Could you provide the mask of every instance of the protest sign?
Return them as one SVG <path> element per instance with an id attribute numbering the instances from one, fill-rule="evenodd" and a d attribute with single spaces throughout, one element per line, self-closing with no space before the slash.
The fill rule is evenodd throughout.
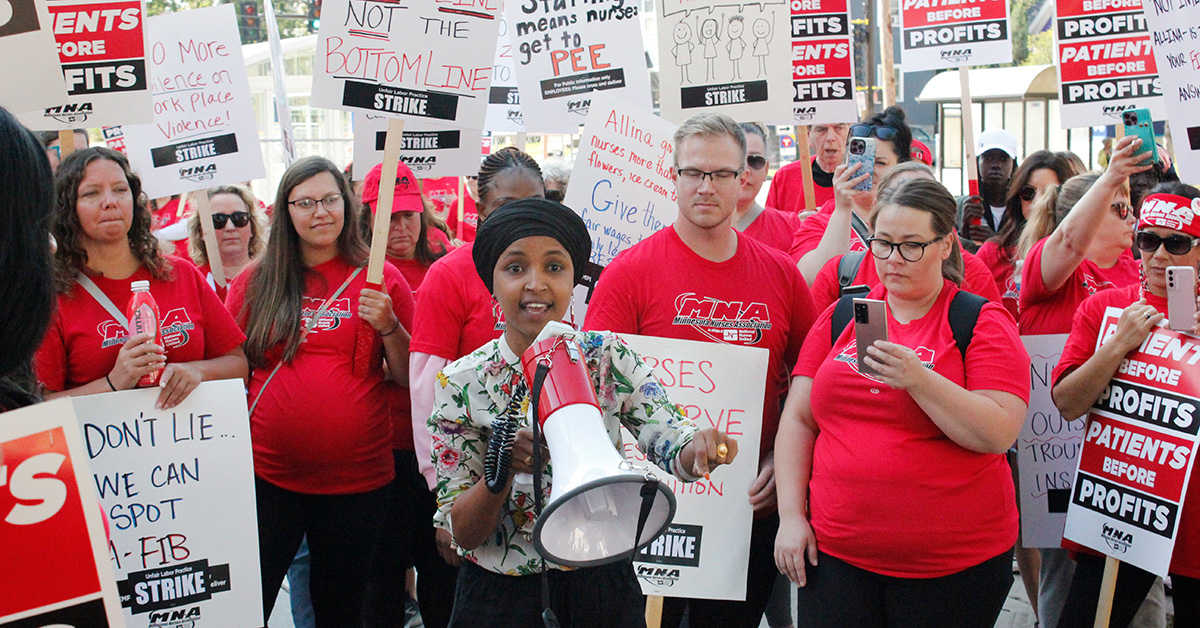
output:
<path id="1" fill-rule="evenodd" d="M 492 60 L 479 52 L 495 50 L 501 0 L 479 0 L 468 2 L 405 0 L 337 0 L 324 5 L 313 76 L 311 105 L 318 107 L 361 111 L 401 118 L 435 120 L 469 128 L 482 128 L 485 117 L 493 69 Z"/>
<path id="2" fill-rule="evenodd" d="M 105 144 L 108 148 L 115 150 L 123 154 L 127 154 L 125 143 L 123 127 L 119 126 L 102 127 L 102 133 Z"/>
<path id="3" fill-rule="evenodd" d="M 53 24 L 47 9 L 46 0 L 5 0 L 0 11 L 0 59 L 7 61 L 0 65 L 0 83 L 9 87 L 0 92 L 0 105 L 14 112 L 30 111 L 62 104 L 67 101 L 67 92 L 52 30 Z"/>
<path id="4" fill-rule="evenodd" d="M 1061 546 L 1064 522 L 1085 425 L 1083 420 L 1068 421 L 1061 416 L 1051 397 L 1051 374 L 1059 360 L 1067 338 L 1066 334 L 1023 336 L 1022 340 L 1031 359 L 1031 393 L 1025 422 L 1017 442 L 1022 541 L 1025 547 L 1056 548 Z"/>
<path id="5" fill-rule="evenodd" d="M 901 0 L 901 61 L 905 72 L 935 70 L 974 65 L 1004 64 L 1012 62 L 1012 49 L 1006 0 L 985 0 L 964 4 L 956 0 Z"/>
<path id="6" fill-rule="evenodd" d="M 263 625 L 252 454 L 244 383 L 238 379 L 202 383 L 178 406 L 170 410 L 155 410 L 158 387 L 73 398 L 101 506 L 110 523 L 109 557 L 116 572 L 126 623 L 130 628 L 162 625 L 169 620 L 188 620 L 193 628 L 255 628 Z"/>
<path id="7" fill-rule="evenodd" d="M 787 123 L 791 120 L 793 95 L 788 78 L 792 73 L 789 3 L 784 0 L 772 0 L 751 4 L 721 0 L 661 0 L 658 18 L 661 116 L 677 124 L 700 111 L 724 113 L 735 119 Z"/>
<path id="8" fill-rule="evenodd" d="M 759 445 L 762 426 L 763 394 L 767 379 L 769 353 L 764 349 L 722 344 L 631 335 L 621 336 L 652 368 L 673 402 L 682 406 L 686 415 L 701 429 L 716 428 L 737 440 L 738 452 L 732 464 L 717 468 L 709 478 L 690 483 L 682 482 L 652 466 L 652 472 L 672 489 L 679 509 L 667 531 L 636 554 L 634 568 L 645 595 L 711 599 L 744 600 L 753 511 L 748 498 L 750 487 L 758 474 Z M 636 441 L 623 434 L 624 452 L 627 458 L 646 465 L 645 457 L 636 447 Z"/>
<path id="9" fill-rule="evenodd" d="M 292 118 L 285 85 L 280 33 L 272 0 L 264 0 L 264 10 L 267 26 L 275 99 L 276 117 L 278 121 L 285 167 L 290 166 L 297 157 L 294 140 L 295 136 L 292 123 Z M 215 256 L 209 256 L 210 261 Z"/>
<path id="10" fill-rule="evenodd" d="M 0 536 L 4 541 L 4 557 L 0 565 L 0 625 L 12 628 L 59 626 L 124 627 L 114 575 L 108 559 L 104 525 L 92 485 L 87 458 L 71 400 L 62 399 L 0 414 Z"/>
<path id="11" fill-rule="evenodd" d="M 404 124 L 399 161 L 409 166 L 417 177 L 426 178 L 477 174 L 481 157 L 480 150 L 482 131 L 470 129 L 452 129 L 437 127 L 421 121 L 409 121 Z M 353 116 L 354 140 L 354 170 L 356 179 L 365 178 L 370 169 L 384 161 L 384 149 L 388 127 L 388 118 L 380 115 L 355 112 Z"/>
<path id="12" fill-rule="evenodd" d="M 1200 181 L 1200 109 L 1196 105 L 1200 100 L 1200 4 L 1183 0 L 1148 0 L 1142 5 L 1152 41 L 1155 65 L 1164 69 L 1160 77 L 1166 115 L 1171 123 L 1171 133 L 1176 160 L 1175 167 L 1183 181 Z"/>
<path id="13" fill-rule="evenodd" d="M 153 198 L 261 178 L 265 173 L 233 5 L 225 5 L 157 16 L 146 21 L 150 45 L 151 77 L 154 94 L 154 123 L 147 125 L 123 125 L 126 147 L 131 163 L 141 178 L 144 191 Z"/>
<path id="14" fill-rule="evenodd" d="M 828 124 L 857 121 L 858 117 L 855 100 L 850 19 L 847 0 L 813 0 L 791 3 L 791 24 L 793 121 L 799 125 Z"/>
<path id="15" fill-rule="evenodd" d="M 1200 375 L 1193 366 L 1200 358 L 1200 339 L 1157 326 L 1139 347 L 1127 355 L 1089 414 L 1065 525 L 1064 537 L 1112 557 L 1161 576 L 1167 576 L 1184 501 L 1195 458 L 1200 400 Z M 1102 321 L 1096 346 L 1100 347 L 1115 334 L 1122 310 L 1109 306 Z"/>
<path id="16" fill-rule="evenodd" d="M 1122 125 L 1121 111 L 1147 107 L 1156 121 L 1163 119 L 1164 113 L 1161 83 L 1153 54 L 1148 28 L 1141 0 L 1058 0 L 1055 34 L 1056 62 L 1058 69 L 1062 125 L 1068 127 Z"/>
<path id="17" fill-rule="evenodd" d="M 499 28 L 485 124 L 484 129 L 491 132 L 524 132 L 523 115 L 515 71 L 512 39 L 506 18 L 502 12 L 499 16 Z"/>
<path id="18" fill-rule="evenodd" d="M 520 1 L 513 0 L 505 5 L 513 46 L 516 77 L 523 97 L 522 108 L 526 131 L 549 133 L 576 133 L 586 117 L 594 94 L 603 91 L 646 110 L 652 107 L 649 75 L 641 33 L 639 3 L 620 0 L 581 3 Z"/>
<path id="19" fill-rule="evenodd" d="M 49 107 L 23 113 L 19 117 L 22 123 L 34 129 L 67 129 L 122 124 L 149 123 L 153 121 L 153 106 L 146 61 L 146 43 L 144 27 L 145 5 L 141 0 L 107 1 L 49 0 L 49 11 L 54 24 L 54 34 L 69 98 Z"/>

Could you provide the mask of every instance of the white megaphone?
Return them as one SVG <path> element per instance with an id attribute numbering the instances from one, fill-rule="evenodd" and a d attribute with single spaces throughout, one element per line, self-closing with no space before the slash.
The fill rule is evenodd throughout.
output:
<path id="1" fill-rule="evenodd" d="M 549 366 L 538 399 L 538 419 L 550 451 L 554 471 L 550 500 L 535 525 L 532 541 L 544 558 L 568 567 L 598 566 L 627 558 L 660 535 L 672 520 L 677 506 L 671 489 L 644 470 L 640 471 L 617 452 L 603 423 L 596 395 L 578 343 L 572 338 L 575 332 L 566 324 L 550 322 L 520 360 L 528 382 L 534 383 L 539 364 Z"/>

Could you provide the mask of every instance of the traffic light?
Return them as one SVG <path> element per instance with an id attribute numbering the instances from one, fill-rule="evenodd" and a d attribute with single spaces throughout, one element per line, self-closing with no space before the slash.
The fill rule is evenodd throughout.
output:
<path id="1" fill-rule="evenodd" d="M 322 0 L 311 0 L 308 11 L 308 25 L 310 32 L 314 33 L 319 31 L 322 4 Z"/>
<path id="2" fill-rule="evenodd" d="M 238 17 L 239 29 L 243 36 L 243 40 L 249 42 L 258 41 L 262 40 L 261 31 L 263 27 L 257 4 L 252 0 L 243 0 L 238 2 Z"/>

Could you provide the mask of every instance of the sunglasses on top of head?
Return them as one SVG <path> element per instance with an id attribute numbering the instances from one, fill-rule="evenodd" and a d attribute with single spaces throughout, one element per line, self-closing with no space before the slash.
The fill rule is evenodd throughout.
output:
<path id="1" fill-rule="evenodd" d="M 214 228 L 219 230 L 225 228 L 227 222 L 232 221 L 236 228 L 242 228 L 249 224 L 250 220 L 250 213 L 243 211 L 240 211 L 229 214 L 217 213 L 212 214 Z"/>
<path id="2" fill-rule="evenodd" d="M 849 132 L 849 137 L 869 137 L 873 136 L 881 140 L 888 141 L 894 139 L 897 135 L 896 129 L 888 126 L 881 126 L 866 124 L 857 124 L 850 127 Z"/>

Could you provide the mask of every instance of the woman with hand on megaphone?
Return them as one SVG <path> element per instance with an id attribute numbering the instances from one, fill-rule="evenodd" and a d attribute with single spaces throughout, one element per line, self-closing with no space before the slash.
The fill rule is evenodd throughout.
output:
<path id="1" fill-rule="evenodd" d="M 516 200 L 495 211 L 479 229 L 472 254 L 477 271 L 502 308 L 507 324 L 504 335 L 446 367 L 437 377 L 433 415 L 430 420 L 439 509 L 434 524 L 449 530 L 465 560 L 460 570 L 451 626 L 528 626 L 541 624 L 544 598 L 563 626 L 644 626 L 643 598 L 632 567 L 632 548 L 610 563 L 569 570 L 541 558 L 534 542 L 536 490 L 512 476 L 516 473 L 533 473 L 535 457 L 543 463 L 543 501 L 550 496 L 549 453 L 541 443 L 535 453 L 529 417 L 529 387 L 520 359 L 552 322 L 560 326 L 592 246 L 583 219 L 561 204 L 540 198 Z M 651 368 L 619 338 L 608 332 L 568 332 L 558 339 L 572 343 L 572 362 L 582 359 L 609 443 L 598 447 L 618 446 L 621 425 L 632 431 L 648 460 L 685 481 L 698 480 L 718 465 L 731 463 L 737 453 L 737 442 L 716 429 L 698 429 L 667 397 Z M 494 432 L 508 419 L 521 426 L 505 455 L 486 455 Z M 548 595 L 538 590 L 548 579 Z M 545 579 L 537 576 L 544 568 L 550 573 Z"/>

